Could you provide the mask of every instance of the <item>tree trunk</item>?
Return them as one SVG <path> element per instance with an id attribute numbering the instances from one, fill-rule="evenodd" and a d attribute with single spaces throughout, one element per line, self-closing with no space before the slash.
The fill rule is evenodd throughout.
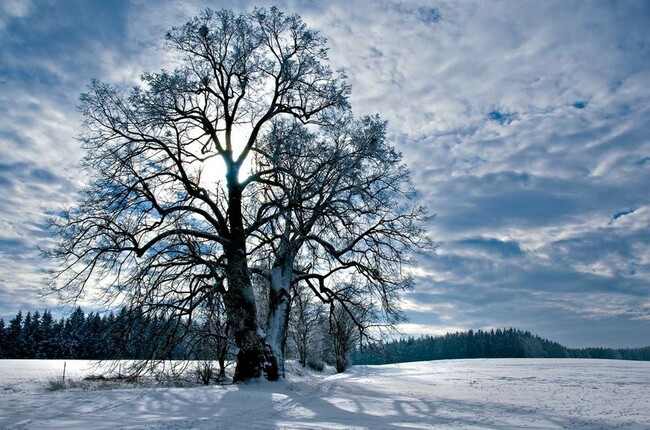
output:
<path id="1" fill-rule="evenodd" d="M 229 242 L 224 248 L 227 264 L 226 272 L 228 283 L 228 289 L 225 299 L 229 324 L 233 332 L 236 344 L 239 349 L 235 373 L 233 381 L 235 382 L 260 377 L 264 361 L 263 342 L 257 322 L 257 312 L 253 288 L 248 267 L 246 247 L 241 206 L 241 191 L 238 186 L 236 173 L 231 170 L 228 176 L 230 232 Z"/>
<path id="2" fill-rule="evenodd" d="M 304 367 L 306 367 L 307 353 L 307 340 L 305 335 L 301 334 L 299 337 L 299 342 L 297 342 L 297 346 L 299 357 L 299 363 Z"/>
<path id="3" fill-rule="evenodd" d="M 218 339 L 218 348 L 217 346 L 218 353 L 219 375 L 218 379 L 221 381 L 225 380 L 225 375 L 226 377 L 225 370 L 226 366 L 225 362 L 229 347 L 228 342 L 228 333 L 229 327 L 226 326 L 226 328 L 223 332 L 224 337 Z"/>
<path id="4" fill-rule="evenodd" d="M 269 292 L 269 315 L 267 321 L 267 326 L 265 344 L 265 349 L 267 353 L 268 373 L 277 373 L 276 379 L 280 377 L 284 378 L 284 348 L 287 342 L 287 327 L 289 324 L 289 316 L 291 296 L 288 291 L 292 281 L 287 281 L 287 275 L 282 267 L 274 267 L 271 271 L 271 288 Z"/>
<path id="5" fill-rule="evenodd" d="M 341 358 L 337 357 L 335 361 L 336 372 L 338 373 L 342 373 L 346 370 L 347 366 L 346 360 L 343 358 Z"/>
<path id="6" fill-rule="evenodd" d="M 267 356 L 267 365 L 269 368 L 267 372 L 268 379 L 271 380 L 270 376 L 274 373 L 275 379 L 280 377 L 285 378 L 284 357 L 284 349 L 286 344 L 290 310 L 290 293 L 291 283 L 293 279 L 293 259 L 289 252 L 285 255 L 281 255 L 276 260 L 271 270 L 269 298 L 269 311 L 267 321 L 267 329 L 265 341 L 265 349 Z"/>
<path id="7" fill-rule="evenodd" d="M 228 289 L 225 299 L 229 323 L 234 335 L 236 345 L 239 349 L 233 383 L 259 377 L 266 368 L 267 359 L 265 357 L 266 349 L 260 328 L 257 321 L 257 311 L 255 297 L 248 266 L 242 207 L 242 190 L 238 180 L 239 166 L 230 159 L 226 162 L 228 169 L 226 176 L 229 196 L 228 215 L 230 227 L 229 240 L 224 247 L 224 252 L 227 262 L 226 272 L 228 283 Z M 267 379 L 278 379 L 273 373 L 269 376 L 267 371 Z"/>
<path id="8" fill-rule="evenodd" d="M 236 344 L 239 349 L 234 379 L 235 382 L 260 377 L 264 361 L 263 340 L 256 320 L 257 312 L 254 293 L 248 270 L 246 256 L 240 247 L 233 251 L 229 246 L 226 255 L 228 260 L 227 266 L 228 289 L 225 299 L 227 309 L 228 321 L 233 332 Z"/>
<path id="9" fill-rule="evenodd" d="M 219 372 L 218 381 L 224 381 L 226 376 L 225 369 L 225 360 L 223 357 L 219 357 L 218 361 L 219 365 Z"/>

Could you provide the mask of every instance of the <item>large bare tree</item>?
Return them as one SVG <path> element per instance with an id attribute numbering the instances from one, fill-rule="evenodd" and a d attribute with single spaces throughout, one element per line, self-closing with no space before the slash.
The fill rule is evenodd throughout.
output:
<path id="1" fill-rule="evenodd" d="M 81 110 L 85 118 L 85 132 L 80 136 L 87 153 L 83 165 L 90 178 L 78 204 L 53 220 L 61 241 L 49 254 L 60 261 L 60 269 L 53 274 L 51 288 L 75 298 L 97 285 L 106 301 L 124 300 L 146 313 L 158 314 L 177 327 L 190 327 L 210 303 L 223 303 L 228 325 L 238 348 L 235 381 L 266 375 L 271 381 L 282 375 L 292 288 L 302 282 L 316 298 L 347 314 L 362 337 L 370 325 L 400 322 L 399 295 L 411 285 L 406 266 L 413 254 L 431 247 L 422 227 L 427 213 L 415 200 L 401 156 L 386 140 L 386 123 L 377 117 L 353 118 L 346 100 L 349 90 L 343 74 L 332 72 L 327 65 L 325 40 L 296 17 L 271 8 L 242 13 L 209 10 L 167 34 L 167 47 L 176 58 L 177 69 L 143 74 L 141 85 L 128 91 L 95 80 L 82 97 Z M 266 278 L 268 304 L 266 326 L 261 328 L 251 270 Z"/>
<path id="2" fill-rule="evenodd" d="M 237 14 L 227 10 L 207 10 L 181 27 L 173 28 L 166 36 L 166 46 L 178 64 L 174 70 L 143 74 L 141 84 L 129 92 L 95 80 L 80 100 L 86 131 L 80 136 L 87 154 L 83 164 L 91 179 L 78 205 L 54 220 L 62 240 L 50 254 L 60 260 L 60 270 L 53 275 L 52 288 L 78 297 L 90 286 L 100 285 L 107 300 L 124 298 L 144 307 L 180 318 L 191 318 L 194 310 L 211 294 L 223 294 L 229 323 L 239 349 L 235 380 L 260 376 L 264 362 L 264 339 L 256 321 L 256 305 L 250 278 L 244 213 L 248 187 L 262 176 L 249 174 L 247 166 L 260 138 L 272 120 L 285 115 L 304 123 L 317 123 L 328 110 L 347 107 L 348 86 L 342 73 L 335 73 L 327 66 L 326 41 L 294 15 L 286 15 L 274 8 Z M 267 369 L 272 380 L 278 369 Z"/>

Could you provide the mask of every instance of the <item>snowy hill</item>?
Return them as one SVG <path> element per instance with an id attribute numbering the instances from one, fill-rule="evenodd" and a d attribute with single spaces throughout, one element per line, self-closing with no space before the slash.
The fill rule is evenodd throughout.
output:
<path id="1" fill-rule="evenodd" d="M 50 392 L 45 390 L 46 380 L 61 375 L 62 362 L 29 360 L 22 361 L 0 360 L 0 428 L 53 429 L 57 428 L 94 429 L 130 428 L 135 429 L 292 429 L 335 429 L 482 428 L 495 429 L 527 427 L 541 429 L 563 428 L 580 429 L 607 428 L 650 429 L 650 362 L 566 359 L 484 359 L 423 362 L 376 366 L 355 366 L 348 373 L 336 375 L 317 374 L 291 364 L 289 377 L 280 383 L 257 382 L 239 385 L 174 388 L 126 388 L 90 391 L 71 390 Z M 68 374 L 77 377 L 93 372 L 85 361 L 68 361 Z"/>

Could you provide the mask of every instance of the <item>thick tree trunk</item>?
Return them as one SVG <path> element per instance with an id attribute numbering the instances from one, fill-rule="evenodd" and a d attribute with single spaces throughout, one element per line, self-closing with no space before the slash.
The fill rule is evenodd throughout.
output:
<path id="1" fill-rule="evenodd" d="M 290 302 L 291 298 L 290 293 L 291 283 L 293 279 L 293 259 L 291 255 L 281 255 L 276 261 L 271 269 L 269 299 L 269 311 L 267 321 L 267 329 L 265 341 L 265 348 L 269 370 L 274 370 L 277 375 L 276 379 L 280 377 L 285 378 L 284 357 L 284 349 L 286 344 L 290 310 Z M 270 376 L 272 372 L 267 372 Z"/>
<path id="2" fill-rule="evenodd" d="M 239 167 L 230 160 L 228 164 L 227 180 L 229 196 L 228 216 L 230 225 L 229 242 L 223 247 L 227 263 L 226 273 L 228 282 L 228 289 L 225 299 L 228 321 L 233 332 L 238 351 L 234 382 L 260 377 L 265 363 L 264 350 L 264 340 L 257 322 L 257 311 L 254 292 L 249 272 L 242 209 L 242 192 L 238 179 Z"/>
<path id="3" fill-rule="evenodd" d="M 227 266 L 228 290 L 225 299 L 229 323 L 234 335 L 236 345 L 239 349 L 234 379 L 235 382 L 260 377 L 262 370 L 262 366 L 264 362 L 263 339 L 256 320 L 257 312 L 254 293 L 248 270 L 245 253 L 240 250 L 234 251 L 226 252 L 228 260 Z"/>

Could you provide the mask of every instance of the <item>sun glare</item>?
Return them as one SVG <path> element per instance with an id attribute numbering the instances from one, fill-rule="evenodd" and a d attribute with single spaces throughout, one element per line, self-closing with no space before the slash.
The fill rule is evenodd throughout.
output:
<path id="1" fill-rule="evenodd" d="M 224 160 L 220 157 L 211 157 L 201 164 L 201 168 L 203 169 L 201 179 L 201 185 L 209 189 L 213 189 L 220 184 L 224 184 L 226 179 L 226 166 Z M 233 151 L 235 157 L 239 156 L 243 150 L 251 132 L 251 126 L 238 125 L 233 128 L 231 139 L 232 139 Z M 239 180 L 242 181 L 250 174 L 252 167 L 252 158 L 250 154 L 243 164 L 239 174 Z M 225 136 L 220 136 L 225 142 Z"/>

